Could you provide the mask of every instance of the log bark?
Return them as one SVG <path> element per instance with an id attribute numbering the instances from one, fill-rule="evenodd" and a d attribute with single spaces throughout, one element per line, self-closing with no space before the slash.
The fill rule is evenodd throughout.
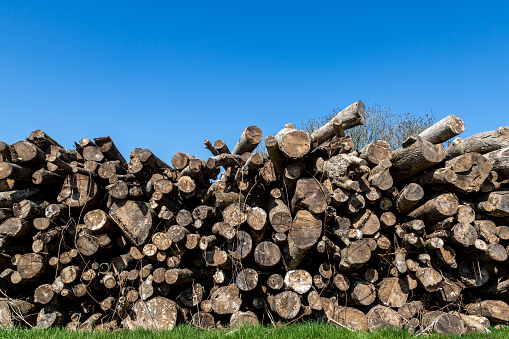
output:
<path id="1" fill-rule="evenodd" d="M 419 134 L 419 136 L 425 139 L 434 144 L 442 143 L 464 132 L 465 128 L 465 125 L 462 119 L 456 116 L 451 114 L 437 122 Z"/>
<path id="2" fill-rule="evenodd" d="M 22 200 L 31 198 L 32 197 L 36 197 L 41 190 L 30 188 L 25 189 L 0 192 L 0 208 L 12 207 L 15 202 L 23 201 Z"/>
<path id="3" fill-rule="evenodd" d="M 311 148 L 313 149 L 332 138 L 336 134 L 335 130 L 334 121 L 338 119 L 341 121 L 340 128 L 343 131 L 365 123 L 365 109 L 364 105 L 361 101 L 357 101 L 341 111 L 334 117 L 328 122 L 321 127 L 315 130 L 311 135 Z"/>
<path id="4" fill-rule="evenodd" d="M 265 140 L 265 144 L 269 158 L 273 164 L 275 173 L 278 175 L 284 170 L 284 159 L 279 149 L 279 147 L 277 139 L 273 136 L 267 136 Z"/>
<path id="5" fill-rule="evenodd" d="M 441 162 L 444 158 L 445 152 L 444 147 L 440 144 L 433 144 L 426 140 L 418 136 L 412 136 L 403 143 L 402 147 L 394 151 L 392 155 L 392 165 L 390 172 L 396 183 L 409 178 Z"/>
<path id="6" fill-rule="evenodd" d="M 458 206 L 458 199 L 454 194 L 446 193 L 427 201 L 425 204 L 417 208 L 407 215 L 411 218 L 418 219 L 422 219 L 426 223 L 431 223 L 439 221 L 453 215 L 457 212 Z"/>
<path id="7" fill-rule="evenodd" d="M 482 154 L 488 153 L 500 149 L 509 147 L 509 127 L 505 126 L 501 126 L 497 130 L 484 132 L 476 134 L 464 139 L 456 138 L 453 142 L 447 149 L 445 155 L 446 159 L 452 158 L 470 152 L 474 152 Z"/>
<path id="8" fill-rule="evenodd" d="M 45 149 L 53 145 L 53 146 L 62 147 L 61 145 L 43 131 L 41 130 L 35 130 L 30 133 L 30 134 L 26 140 L 32 143 L 41 149 Z"/>
<path id="9" fill-rule="evenodd" d="M 241 136 L 239 140 L 233 150 L 231 154 L 241 155 L 246 152 L 251 152 L 255 149 L 262 139 L 263 134 L 260 128 L 256 126 L 249 126 L 243 131 Z"/>
<path id="10" fill-rule="evenodd" d="M 23 166 L 14 163 L 4 162 L 0 162 L 0 179 L 10 179 L 18 181 L 31 182 L 32 180 L 32 175 L 34 171 L 31 167 Z"/>

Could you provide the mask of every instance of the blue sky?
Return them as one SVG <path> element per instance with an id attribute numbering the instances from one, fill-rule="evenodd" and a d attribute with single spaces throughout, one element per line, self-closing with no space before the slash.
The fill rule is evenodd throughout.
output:
<path id="1" fill-rule="evenodd" d="M 432 111 L 437 120 L 449 114 L 459 115 L 466 123 L 465 136 L 509 124 L 509 4 L 505 2 L 443 1 L 318 1 L 234 1 L 6 1 L 0 0 L 0 92 L 1 140 L 10 143 L 26 138 L 33 129 L 42 129 L 66 147 L 81 139 L 110 135 L 126 158 L 134 147 L 149 148 L 168 163 L 175 152 L 182 151 L 204 158 L 211 156 L 203 147 L 203 139 L 224 139 L 232 150 L 244 127 L 258 125 L 266 135 L 274 134 L 288 122 L 299 124 L 309 119 L 322 117 L 335 108 L 343 108 L 360 99 L 367 105 L 394 106 L 394 113 L 422 116 Z"/>

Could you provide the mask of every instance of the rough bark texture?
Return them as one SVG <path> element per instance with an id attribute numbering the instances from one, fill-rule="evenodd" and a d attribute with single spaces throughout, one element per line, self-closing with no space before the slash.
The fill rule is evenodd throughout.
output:
<path id="1" fill-rule="evenodd" d="M 181 321 L 203 328 L 310 319 L 324 320 L 354 330 L 392 326 L 413 332 L 463 333 L 464 329 L 483 331 L 492 322 L 508 322 L 509 271 L 506 267 L 509 249 L 509 192 L 505 145 L 506 128 L 453 142 L 445 162 L 441 142 L 462 129 L 457 119 L 451 116 L 405 142 L 401 149 L 391 152 L 386 141 L 379 140 L 356 152 L 352 139 L 344 134 L 360 122 L 361 102 L 349 107 L 312 136 L 289 125 L 275 137 L 266 137 L 268 158 L 253 150 L 263 138 L 260 129 L 248 127 L 231 155 L 224 142 L 204 142 L 212 157 L 203 160 L 186 153 L 175 153 L 170 165 L 147 149 L 134 149 L 127 164 L 109 137 L 81 139 L 75 150 L 66 150 L 42 131 L 33 131 L 27 140 L 10 145 L 0 142 L 0 286 L 7 297 L 0 300 L 0 323 L 5 326 L 36 325 L 42 328 L 60 326 L 75 330 L 112 330 L 122 328 L 171 328 Z"/>
<path id="2" fill-rule="evenodd" d="M 418 136 L 412 136 L 404 142 L 401 148 L 394 151 L 392 155 L 392 166 L 390 170 L 395 182 L 399 182 L 425 170 L 439 163 L 444 159 L 445 153 L 444 147 L 440 144 L 433 144 L 426 140 Z"/>

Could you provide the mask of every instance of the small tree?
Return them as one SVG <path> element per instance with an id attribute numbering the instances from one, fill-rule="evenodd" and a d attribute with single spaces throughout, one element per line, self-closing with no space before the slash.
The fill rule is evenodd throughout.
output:
<path id="1" fill-rule="evenodd" d="M 346 134 L 352 138 L 355 148 L 359 149 L 377 140 L 384 140 L 388 142 L 393 150 L 397 149 L 409 136 L 418 134 L 435 122 L 435 119 L 431 112 L 423 117 L 417 117 L 413 114 L 407 113 L 403 115 L 397 115 L 393 113 L 393 107 L 388 107 L 381 108 L 377 103 L 373 107 L 367 108 L 365 118 L 365 124 L 353 128 L 346 131 Z M 337 114 L 340 110 L 335 109 L 328 115 L 318 119 L 311 119 L 301 125 L 300 128 L 310 133 L 325 124 Z"/>

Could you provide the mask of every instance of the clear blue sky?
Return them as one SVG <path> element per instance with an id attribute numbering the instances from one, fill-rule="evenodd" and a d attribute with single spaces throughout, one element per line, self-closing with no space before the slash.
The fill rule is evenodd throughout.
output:
<path id="1" fill-rule="evenodd" d="M 286 123 L 300 124 L 308 119 L 321 117 L 335 108 L 342 108 L 360 99 L 368 106 L 378 103 L 382 106 L 394 106 L 394 113 L 410 113 L 421 117 L 432 110 L 437 120 L 453 113 L 464 119 L 466 126 L 465 136 L 509 124 L 509 4 L 504 1 L 485 2 L 473 1 L 219 1 L 0 1 L 0 140 L 10 143 L 26 138 L 33 129 L 42 129 L 68 148 L 83 137 L 111 136 L 126 158 L 134 147 L 149 148 L 167 162 L 176 151 L 184 151 L 206 159 L 210 155 L 203 147 L 203 139 L 225 139 L 231 150 L 245 127 L 257 124 L 266 135 L 276 133 Z"/>

